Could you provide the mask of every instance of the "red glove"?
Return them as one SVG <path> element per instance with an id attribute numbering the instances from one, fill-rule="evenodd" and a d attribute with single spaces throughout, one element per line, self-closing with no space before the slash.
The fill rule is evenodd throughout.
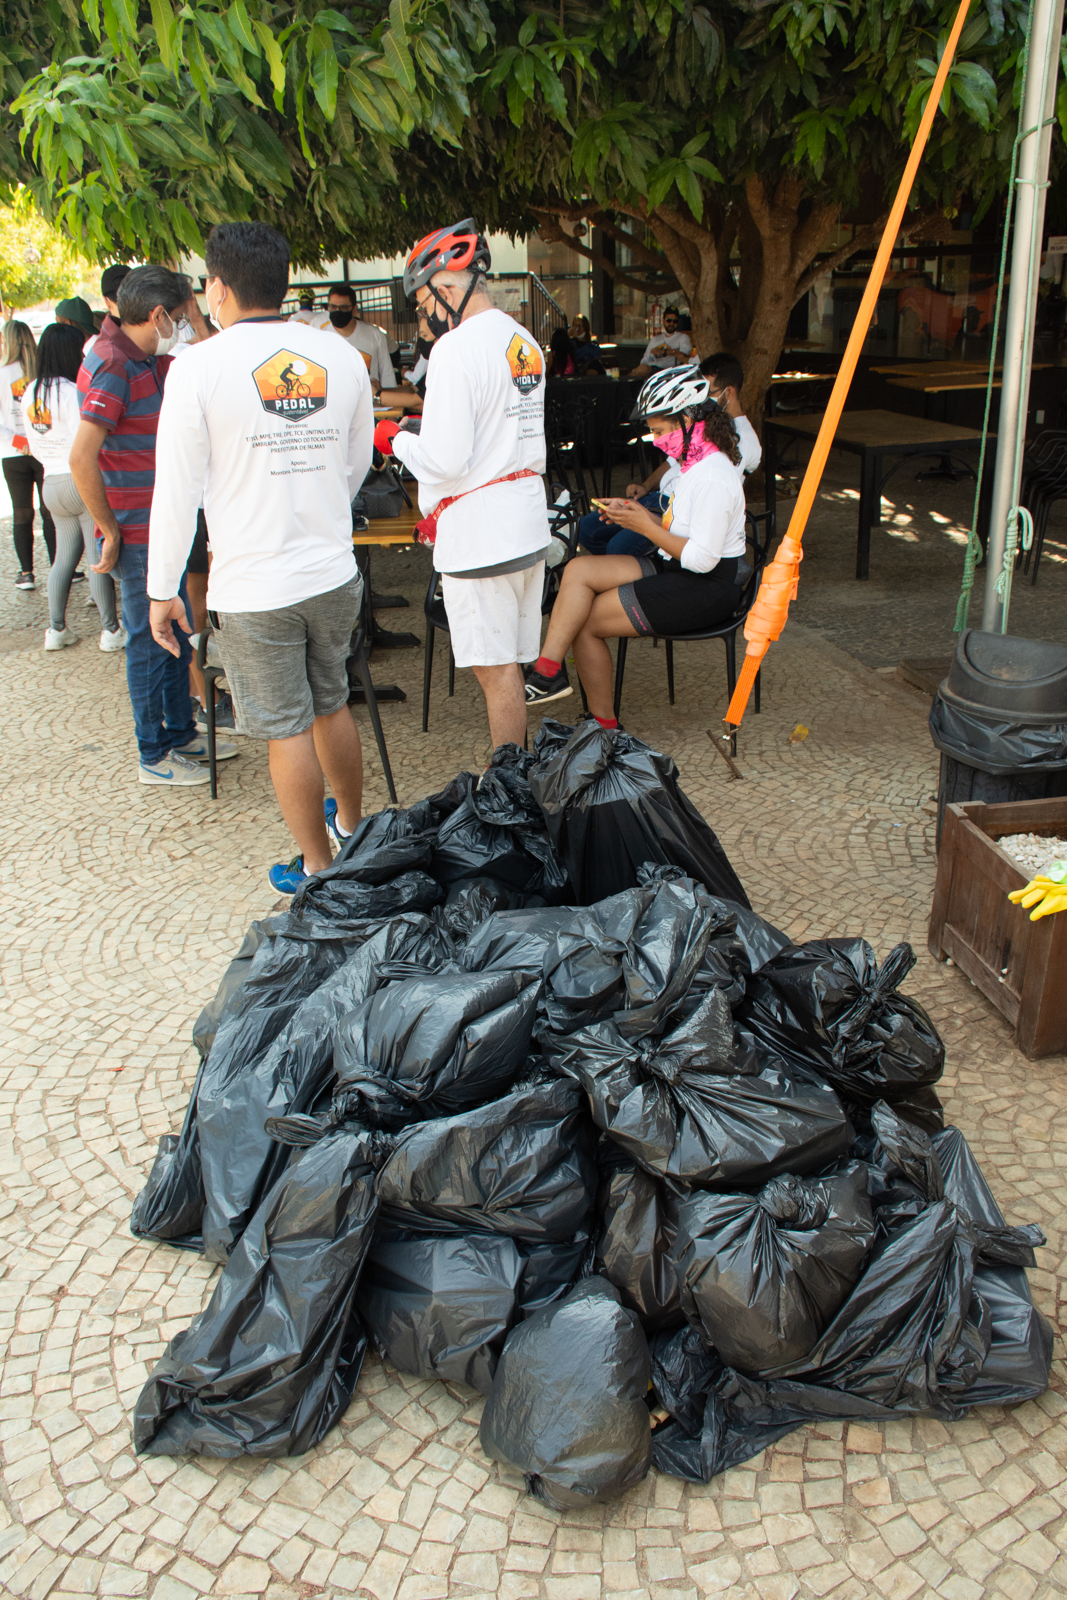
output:
<path id="1" fill-rule="evenodd" d="M 374 447 L 383 455 L 388 456 L 392 454 L 392 442 L 395 436 L 400 430 L 397 421 L 383 420 L 376 425 L 373 441 Z"/>

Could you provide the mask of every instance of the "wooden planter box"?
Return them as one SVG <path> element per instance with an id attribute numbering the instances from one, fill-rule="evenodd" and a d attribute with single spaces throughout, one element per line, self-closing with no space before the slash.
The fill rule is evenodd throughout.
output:
<path id="1" fill-rule="evenodd" d="M 946 807 L 928 941 L 929 950 L 939 961 L 951 958 L 1014 1026 L 1016 1046 L 1031 1060 L 1067 1050 L 1067 911 L 1031 923 L 1028 911 L 1006 899 L 1009 892 L 1023 887 L 1030 877 L 996 842 L 1000 836 L 1025 832 L 1067 838 L 1067 797 L 997 804 L 977 802 L 951 804 Z"/>

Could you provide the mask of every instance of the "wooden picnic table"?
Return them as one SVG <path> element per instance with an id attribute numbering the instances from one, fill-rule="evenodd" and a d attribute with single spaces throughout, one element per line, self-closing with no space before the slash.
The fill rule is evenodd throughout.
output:
<path id="1" fill-rule="evenodd" d="M 861 458 L 861 481 L 857 534 L 857 579 L 868 579 L 872 523 L 881 521 L 881 495 L 888 478 L 911 458 L 930 455 L 951 457 L 980 445 L 981 431 L 879 409 L 844 412 L 833 440 L 834 446 Z M 776 492 L 775 474 L 779 437 L 813 441 L 823 421 L 821 412 L 784 417 L 765 418 L 763 446 L 768 510 L 775 510 Z M 886 473 L 884 464 L 887 455 L 901 458 Z"/>

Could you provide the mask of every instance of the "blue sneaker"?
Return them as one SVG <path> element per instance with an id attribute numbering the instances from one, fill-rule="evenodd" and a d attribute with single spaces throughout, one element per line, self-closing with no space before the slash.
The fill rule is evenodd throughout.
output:
<path id="1" fill-rule="evenodd" d="M 271 887 L 280 894 L 293 895 L 306 880 L 308 876 L 304 870 L 302 856 L 297 856 L 287 864 L 279 863 L 269 868 L 268 879 Z"/>
<path id="2" fill-rule="evenodd" d="M 325 800 L 324 805 L 324 812 L 327 831 L 338 847 L 344 846 L 351 835 L 342 831 L 337 819 L 337 801 L 332 797 Z"/>

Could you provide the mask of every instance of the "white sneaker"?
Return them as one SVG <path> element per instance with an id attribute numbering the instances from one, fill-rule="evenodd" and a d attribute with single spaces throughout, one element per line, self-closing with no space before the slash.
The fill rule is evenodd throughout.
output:
<path id="1" fill-rule="evenodd" d="M 121 651 L 126 648 L 128 641 L 128 632 L 120 625 L 114 632 L 105 629 L 100 633 L 99 647 L 104 653 Z"/>
<path id="2" fill-rule="evenodd" d="M 56 629 L 50 627 L 46 630 L 44 647 L 45 651 L 56 651 L 61 650 L 78 641 L 68 628 Z"/>
<path id="3" fill-rule="evenodd" d="M 176 746 L 172 753 L 188 760 L 207 763 L 209 759 L 207 737 L 206 732 L 180 748 Z M 231 759 L 238 754 L 238 745 L 230 740 L 216 738 L 216 761 Z"/>
<path id="4" fill-rule="evenodd" d="M 210 774 L 207 766 L 172 753 L 156 765 L 139 764 L 139 781 L 143 784 L 175 787 L 200 785 L 210 783 Z"/>

